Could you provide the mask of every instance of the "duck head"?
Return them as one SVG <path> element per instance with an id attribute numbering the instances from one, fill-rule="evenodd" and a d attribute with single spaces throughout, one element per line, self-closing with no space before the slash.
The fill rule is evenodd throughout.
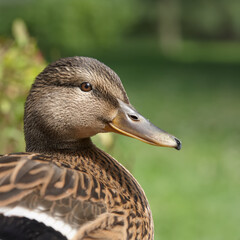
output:
<path id="1" fill-rule="evenodd" d="M 97 133 L 106 132 L 114 132 L 135 138 L 147 143 L 158 146 L 172 147 L 179 150 L 182 147 L 180 141 L 175 137 L 162 130 L 155 126 L 142 116 L 135 109 L 130 103 L 120 79 L 116 73 L 104 64 L 95 59 L 84 57 L 71 57 L 58 60 L 45 68 L 37 77 L 30 91 L 25 105 L 24 122 L 24 128 L 27 151 L 41 152 L 64 149 L 69 149 L 73 150 L 82 146 L 84 141 Z"/>

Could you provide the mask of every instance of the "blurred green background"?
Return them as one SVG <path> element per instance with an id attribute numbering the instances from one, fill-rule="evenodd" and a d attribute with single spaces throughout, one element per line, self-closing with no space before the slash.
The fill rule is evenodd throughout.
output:
<path id="1" fill-rule="evenodd" d="M 144 189 L 151 205 L 155 224 L 155 239 L 170 240 L 240 240 L 240 232 L 240 75 L 240 0 L 203 0 L 199 1 L 181 0 L 111 0 L 65 0 L 0 0 L 0 153 L 24 151 L 23 122 L 22 124 L 24 102 L 28 91 L 35 77 L 48 63 L 61 57 L 78 55 L 94 57 L 108 65 L 118 73 L 121 78 L 132 103 L 142 114 L 161 128 L 173 134 L 182 140 L 183 148 L 180 152 L 172 149 L 154 147 L 123 136 L 105 135 L 94 137 L 94 141 L 120 161 L 132 172 Z"/>

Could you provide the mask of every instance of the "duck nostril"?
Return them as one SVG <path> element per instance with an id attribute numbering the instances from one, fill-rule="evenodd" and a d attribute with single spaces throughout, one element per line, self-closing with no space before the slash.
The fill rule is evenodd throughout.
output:
<path id="1" fill-rule="evenodd" d="M 128 114 L 129 118 L 134 121 L 139 121 L 139 118 L 135 115 Z"/>

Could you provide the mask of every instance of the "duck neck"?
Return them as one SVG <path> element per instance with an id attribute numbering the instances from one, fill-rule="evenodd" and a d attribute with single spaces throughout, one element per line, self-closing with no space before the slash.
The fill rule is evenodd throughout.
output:
<path id="1" fill-rule="evenodd" d="M 56 153 L 56 154 L 60 153 L 68 155 L 68 154 L 72 153 L 81 152 L 85 150 L 85 149 L 92 148 L 94 145 L 91 140 L 90 138 L 83 138 L 85 139 L 80 139 L 76 141 L 56 141 L 58 140 L 50 141 L 40 141 L 40 139 L 36 142 L 32 139 L 31 143 L 26 142 L 26 151 L 29 152 L 34 152 L 46 154 L 52 154 Z"/>

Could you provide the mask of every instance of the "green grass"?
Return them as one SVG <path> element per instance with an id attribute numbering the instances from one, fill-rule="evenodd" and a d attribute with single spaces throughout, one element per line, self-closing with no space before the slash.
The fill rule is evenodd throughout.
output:
<path id="1" fill-rule="evenodd" d="M 138 111 L 151 120 L 154 124 L 182 139 L 183 147 L 181 151 L 171 149 L 154 147 L 132 139 L 121 136 L 116 137 L 116 142 L 112 155 L 128 167 L 145 190 L 152 209 L 155 225 L 155 240 L 211 240 L 240 239 L 240 146 L 240 66 L 236 63 L 183 63 L 171 61 L 164 61 L 156 55 L 139 56 L 135 58 L 127 54 L 122 56 L 115 56 L 116 60 L 105 59 L 106 63 L 113 67 L 120 76 L 128 93 L 129 98 Z"/>

